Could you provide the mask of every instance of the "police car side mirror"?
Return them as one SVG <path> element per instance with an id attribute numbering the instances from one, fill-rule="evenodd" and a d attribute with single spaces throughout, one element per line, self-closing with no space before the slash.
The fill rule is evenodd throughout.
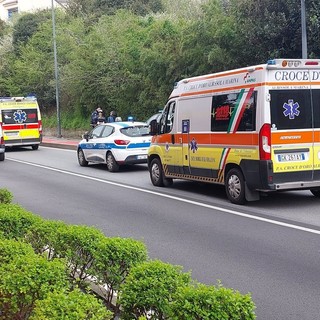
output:
<path id="1" fill-rule="evenodd" d="M 86 139 L 87 143 L 89 139 L 89 132 L 85 132 L 82 136 L 83 139 Z"/>
<path id="2" fill-rule="evenodd" d="M 150 130 L 149 128 L 149 134 L 152 136 L 158 134 L 158 123 L 156 119 L 155 119 L 151 121 L 149 126 Z"/>

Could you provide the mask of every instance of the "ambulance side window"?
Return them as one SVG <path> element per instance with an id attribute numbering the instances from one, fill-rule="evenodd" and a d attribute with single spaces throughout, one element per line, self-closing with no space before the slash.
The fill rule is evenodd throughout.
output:
<path id="1" fill-rule="evenodd" d="M 242 112 L 240 122 L 235 124 L 232 131 L 254 131 L 256 124 L 255 117 L 256 119 L 256 92 L 254 92 L 246 103 L 246 105 L 242 105 L 238 106 L 240 102 L 240 93 L 233 93 L 214 96 L 212 100 L 211 117 L 211 131 L 216 131 L 221 132 L 230 130 L 230 122 L 233 118 L 233 115 L 236 111 L 238 107 L 242 107 L 241 114 Z"/>
<path id="2" fill-rule="evenodd" d="M 163 112 L 162 119 L 161 117 L 160 124 L 160 133 L 162 134 L 171 132 L 173 125 L 175 109 L 175 101 L 173 101 L 166 106 Z"/>

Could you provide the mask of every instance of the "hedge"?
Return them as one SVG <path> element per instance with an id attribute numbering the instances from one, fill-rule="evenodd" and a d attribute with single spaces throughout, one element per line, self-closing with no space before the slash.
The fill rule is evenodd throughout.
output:
<path id="1" fill-rule="evenodd" d="M 107 237 L 95 227 L 69 225 L 63 222 L 46 220 L 27 211 L 17 205 L 9 203 L 12 198 L 0 189 L 0 195 L 4 193 L 7 200 L 0 202 L 0 319 L 43 320 L 64 319 L 77 320 L 94 319 L 99 320 L 116 318 L 123 319 L 192 320 L 231 319 L 248 320 L 255 319 L 255 306 L 249 294 L 243 295 L 237 291 L 219 286 L 208 286 L 194 282 L 189 273 L 183 272 L 182 266 L 175 266 L 156 260 L 149 260 L 145 243 L 133 239 L 113 238 Z"/>

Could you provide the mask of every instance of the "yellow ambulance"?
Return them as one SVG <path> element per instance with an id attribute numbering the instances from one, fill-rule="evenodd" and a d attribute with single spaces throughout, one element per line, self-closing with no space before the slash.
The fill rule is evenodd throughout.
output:
<path id="1" fill-rule="evenodd" d="M 184 79 L 178 82 L 171 94 L 158 124 L 154 121 L 150 126 L 153 137 L 148 154 L 148 165 L 152 183 L 156 186 L 164 186 L 171 185 L 173 179 L 184 179 L 212 183 L 223 184 L 230 202 L 243 205 L 246 201 L 258 200 L 261 193 L 289 190 L 310 190 L 314 196 L 320 197 L 320 59 L 274 59 L 264 64 L 207 75 Z"/>
<path id="2" fill-rule="evenodd" d="M 0 123 L 2 127 L 4 142 L 6 147 L 23 146 L 31 146 L 33 150 L 37 150 L 42 140 L 42 124 L 40 110 L 36 97 L 0 97 Z"/>

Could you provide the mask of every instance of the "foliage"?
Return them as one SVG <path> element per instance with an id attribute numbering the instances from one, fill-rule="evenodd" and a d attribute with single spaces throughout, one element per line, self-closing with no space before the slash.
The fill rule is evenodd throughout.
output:
<path id="1" fill-rule="evenodd" d="M 59 257 L 59 253 L 62 256 L 66 256 L 66 254 L 62 254 L 59 249 L 62 246 L 59 242 L 59 235 L 67 233 L 68 227 L 64 222 L 40 219 L 31 225 L 25 237 L 26 241 L 31 244 L 34 250 L 37 254 L 45 255 L 49 261 L 50 260 L 56 257 Z"/>
<path id="2" fill-rule="evenodd" d="M 1 190 L 0 188 L 0 205 L 1 203 L 6 204 L 10 204 L 12 202 L 13 196 L 11 192 L 7 189 L 6 188 L 2 188 Z"/>
<path id="3" fill-rule="evenodd" d="M 213 320 L 226 320 L 230 319 L 239 320 L 251 320 L 256 318 L 254 311 L 255 307 L 249 294 L 243 295 L 236 291 L 222 287 L 219 283 L 218 287 L 212 286 L 207 286 L 202 284 L 198 284 L 195 286 L 191 286 L 178 288 L 177 292 L 171 305 L 171 320 L 198 320 L 202 319 Z"/>
<path id="4" fill-rule="evenodd" d="M 58 260 L 48 261 L 44 258 L 35 254 L 28 253 L 28 255 L 15 256 L 9 263 L 0 265 L 0 311 L 1 309 L 0 319 L 27 319 L 33 310 L 35 302 L 45 298 L 48 293 L 56 290 L 63 291 L 68 285 L 64 263 Z"/>
<path id="5" fill-rule="evenodd" d="M 71 281 L 83 288 L 86 288 L 86 281 L 90 276 L 90 271 L 96 257 L 99 243 L 106 237 L 97 229 L 93 227 L 72 225 L 65 227 L 61 227 L 57 229 L 57 234 L 55 238 L 54 251 L 55 255 L 61 258 L 65 258 L 67 263 L 67 267 L 70 272 Z"/>
<path id="6" fill-rule="evenodd" d="M 28 13 L 24 14 L 18 19 L 13 28 L 13 43 L 14 47 L 18 50 L 20 45 L 25 45 L 28 41 L 32 36 L 34 34 L 38 31 L 38 29 L 42 22 L 46 21 L 46 20 L 50 19 L 50 14 L 45 11 L 40 11 L 36 13 Z"/>
<path id="7" fill-rule="evenodd" d="M 224 288 L 220 285 L 216 287 L 193 283 L 189 273 L 183 273 L 181 266 L 173 266 L 158 260 L 148 261 L 146 246 L 137 240 L 105 237 L 100 231 L 92 227 L 69 225 L 59 221 L 44 220 L 13 204 L 0 204 L 0 319 L 29 319 L 33 320 L 68 319 L 73 320 L 84 319 L 110 319 L 119 316 L 123 319 L 238 319 L 255 319 L 254 308 L 250 295 L 242 295 L 236 291 Z M 103 303 L 95 298 L 87 287 L 88 283 L 95 284 L 95 289 L 103 299 Z M 106 287 L 106 293 L 101 289 Z"/>
<path id="8" fill-rule="evenodd" d="M 116 11 L 120 9 L 126 9 L 131 11 L 136 14 L 143 15 L 154 12 L 159 12 L 162 8 L 162 1 L 160 0 L 101 0 L 69 0 L 67 9 L 70 14 L 77 17 L 82 14 L 92 17 L 96 19 L 104 15 L 110 15 L 115 14 Z"/>
<path id="9" fill-rule="evenodd" d="M 0 230 L 3 234 L 6 239 L 14 239 L 18 240 L 24 238 L 30 227 L 35 223 L 41 218 L 27 211 L 21 207 L 17 205 L 11 204 L 0 204 Z"/>
<path id="10" fill-rule="evenodd" d="M 81 319 L 92 320 L 105 320 L 112 319 L 112 313 L 106 309 L 102 302 L 97 300 L 94 296 L 85 294 L 78 289 L 68 292 L 61 291 L 49 293 L 45 299 L 36 301 L 34 309 L 30 318 L 30 320 L 53 320 L 60 319 L 77 320 Z"/>
<path id="11" fill-rule="evenodd" d="M 119 292 L 121 284 L 123 284 L 131 268 L 147 260 L 147 251 L 145 245 L 141 242 L 133 239 L 113 238 L 106 238 L 100 242 L 95 261 L 92 270 L 101 285 L 106 285 L 108 289 L 106 293 L 103 295 L 106 301 L 107 305 L 111 307 L 114 306 L 115 312 L 119 312 L 120 305 L 119 303 L 118 294 L 115 303 L 114 301 L 115 295 Z"/>
<path id="12" fill-rule="evenodd" d="M 183 273 L 181 267 L 168 264 L 156 260 L 142 263 L 132 268 L 125 282 L 122 286 L 120 300 L 123 312 L 121 317 L 124 319 L 139 319 L 139 317 L 148 317 L 148 319 L 166 319 L 170 311 L 170 304 L 174 295 L 180 287 L 184 287 L 190 284 L 190 273 Z"/>
<path id="13" fill-rule="evenodd" d="M 18 241 L 10 239 L 1 239 L 0 237 L 0 265 L 4 265 L 9 263 L 16 258 L 21 256 L 32 255 L 35 253 L 30 245 L 21 241 Z"/>
<path id="14" fill-rule="evenodd" d="M 75 129 L 89 124 L 90 113 L 99 105 L 108 113 L 115 109 L 124 120 L 129 114 L 140 120 L 145 120 L 165 104 L 174 83 L 182 78 L 234 68 L 263 63 L 272 58 L 299 58 L 301 54 L 300 6 L 293 0 L 179 0 L 174 1 L 146 0 L 133 1 L 105 0 L 71 0 L 66 11 L 56 10 L 56 35 L 58 66 L 58 85 L 62 127 Z M 52 24 L 49 10 L 20 16 L 14 25 L 11 34 L 7 25 L 4 32 L 0 34 L 0 95 L 25 95 L 31 93 L 37 94 L 45 126 L 56 126 L 56 91 L 55 84 L 52 33 Z M 320 6 L 319 1 L 311 0 L 306 3 L 307 14 L 308 48 L 310 57 L 320 57 L 320 27 L 319 23 Z M 12 37 L 14 47 L 8 44 Z"/>

